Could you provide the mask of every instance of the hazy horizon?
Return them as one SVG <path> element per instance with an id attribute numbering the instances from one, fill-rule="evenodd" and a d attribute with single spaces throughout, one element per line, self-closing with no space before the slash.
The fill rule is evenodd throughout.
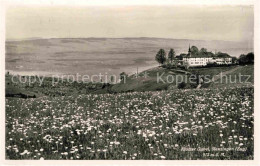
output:
<path id="1" fill-rule="evenodd" d="M 248 43 L 252 42 L 248 40 L 244 41 L 240 41 L 224 40 L 209 40 L 197 39 L 179 38 L 172 38 L 154 37 L 145 37 L 139 36 L 141 37 L 35 37 L 23 38 L 15 39 L 17 38 L 12 38 L 6 39 L 6 42 L 18 41 L 31 40 L 51 39 L 92 39 L 90 38 L 97 39 L 132 39 L 146 39 L 144 38 L 151 39 L 157 39 L 174 40 L 182 40 L 199 41 L 215 41 L 232 42 L 244 43 Z M 253 38 L 252 41 L 253 43 Z"/>
<path id="2" fill-rule="evenodd" d="M 122 72 L 131 73 L 135 72 L 138 66 L 140 72 L 158 65 L 154 58 L 159 49 L 164 49 L 167 53 L 172 47 L 177 55 L 188 52 L 189 45 L 194 45 L 200 48 L 205 48 L 211 52 L 221 51 L 229 54 L 229 55 L 238 57 L 242 54 L 246 54 L 253 51 L 253 43 L 214 41 L 198 41 L 166 39 L 142 39 L 138 38 L 110 39 L 105 38 L 101 39 L 94 38 L 76 39 L 61 39 L 48 39 L 32 40 L 14 41 L 6 42 L 6 70 L 11 71 L 22 72 L 24 75 L 24 72 L 49 73 L 75 74 L 76 73 L 82 74 L 86 73 L 90 75 L 97 73 L 106 73 L 119 75 Z"/>
<path id="3" fill-rule="evenodd" d="M 254 29 L 254 15 L 253 6 L 202 6 L 142 6 L 90 7 L 13 7 L 8 9 L 6 13 L 6 40 L 25 40 L 33 38 L 141 38 L 139 37 L 193 40 L 210 40 L 233 41 L 244 42 L 253 41 Z"/>
<path id="4" fill-rule="evenodd" d="M 122 72 L 131 73 L 135 72 L 137 67 L 141 70 L 153 67 L 158 65 L 154 58 L 157 51 L 162 48 L 168 51 L 171 47 L 178 54 L 187 52 L 189 45 L 194 45 L 200 48 L 207 48 L 208 51 L 214 52 L 219 51 L 227 53 L 232 56 L 238 57 L 242 54 L 246 54 L 253 51 L 254 37 L 254 15 L 253 6 L 207 6 L 203 5 L 199 6 L 119 6 L 97 7 L 11 7 L 6 12 L 6 70 L 10 70 L 24 72 L 32 71 L 48 73 L 52 72 L 59 73 L 87 73 L 91 74 L 108 72 L 118 75 Z M 47 39 L 45 40 L 29 40 L 31 39 Z"/>

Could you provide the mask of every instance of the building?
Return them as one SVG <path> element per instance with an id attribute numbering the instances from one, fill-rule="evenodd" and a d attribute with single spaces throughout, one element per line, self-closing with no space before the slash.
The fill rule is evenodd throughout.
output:
<path id="1" fill-rule="evenodd" d="M 213 64 L 214 62 L 219 65 L 232 64 L 232 58 L 230 57 L 225 57 L 227 58 L 221 57 L 216 57 L 218 58 L 213 58 L 212 60 Z"/>
<path id="2" fill-rule="evenodd" d="M 205 66 L 209 64 L 213 64 L 222 65 L 232 64 L 232 57 L 231 57 L 227 54 L 223 53 L 219 53 L 216 55 L 210 52 L 209 52 L 202 54 L 192 54 L 190 47 L 189 46 L 188 54 L 183 56 L 182 57 L 182 65 L 185 65 L 190 67 L 194 67 Z"/>

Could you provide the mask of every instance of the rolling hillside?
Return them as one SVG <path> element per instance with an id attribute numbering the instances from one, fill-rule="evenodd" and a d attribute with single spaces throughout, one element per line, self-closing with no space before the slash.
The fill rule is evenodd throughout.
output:
<path id="1" fill-rule="evenodd" d="M 238 56 L 243 53 L 247 53 L 253 51 L 253 43 L 249 43 L 224 41 L 211 41 L 193 40 L 173 39 L 151 38 L 70 38 L 58 38 L 56 39 L 38 39 L 18 41 L 6 41 L 6 70 L 24 75 L 35 74 L 45 75 L 58 74 L 77 74 L 75 73 L 92 75 L 101 73 L 110 75 L 114 74 L 117 75 L 123 71 L 129 74 L 136 72 L 136 68 L 138 67 L 139 71 L 158 66 L 158 65 L 154 59 L 154 57 L 159 48 L 163 48 L 168 52 L 169 48 L 174 48 L 177 54 L 186 53 L 189 45 L 195 45 L 199 48 L 204 47 L 213 52 L 218 51 L 226 52 L 232 56 Z"/>
<path id="2" fill-rule="evenodd" d="M 234 87 L 248 85 L 253 85 L 254 81 L 254 65 L 247 65 L 245 66 L 216 67 L 206 68 L 195 68 L 188 71 L 172 69 L 167 69 L 160 67 L 152 68 L 139 73 L 138 78 L 136 75 L 132 75 L 127 78 L 125 83 L 112 84 L 96 83 L 80 83 L 76 82 L 72 83 L 64 82 L 60 82 L 54 86 L 52 84 L 52 78 L 45 78 L 43 84 L 39 87 L 39 81 L 35 82 L 30 85 L 26 84 L 20 84 L 12 83 L 10 75 L 6 75 L 6 95 L 11 95 L 23 94 L 32 96 L 36 94 L 36 97 L 43 96 L 64 96 L 73 95 L 88 94 L 92 93 L 96 94 L 130 92 L 136 92 L 170 90 L 179 88 L 178 86 L 181 82 L 180 78 L 182 77 L 183 79 L 188 78 L 188 73 L 195 73 L 201 75 L 208 75 L 212 78 L 221 73 L 226 73 L 227 76 L 222 83 L 218 82 L 212 82 L 202 85 L 201 88 L 206 88 L 227 87 Z M 184 88 L 186 89 L 195 88 L 196 84 L 190 84 L 188 81 Z M 239 75 L 247 75 L 250 77 L 246 81 L 247 77 L 241 77 L 242 84 L 241 82 L 234 83 L 235 79 L 239 80 Z M 158 82 L 157 78 L 158 74 L 163 81 Z M 167 78 L 169 75 L 173 77 L 169 77 L 171 82 L 167 82 Z M 174 77 L 174 80 L 170 79 Z M 177 81 L 177 77 L 179 78 Z M 248 83 L 244 82 L 247 81 Z"/>

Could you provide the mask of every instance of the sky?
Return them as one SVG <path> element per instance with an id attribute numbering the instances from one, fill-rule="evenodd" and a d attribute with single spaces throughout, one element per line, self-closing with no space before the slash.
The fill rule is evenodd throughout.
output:
<path id="1" fill-rule="evenodd" d="M 119 38 L 124 37 L 151 37 L 164 38 L 183 39 L 206 40 L 246 41 L 252 41 L 254 34 L 254 11 L 253 6 L 227 6 L 179 5 L 169 5 L 165 6 L 94 6 L 74 7 L 64 6 L 13 6 L 6 9 L 6 40 L 16 39 L 39 38 L 76 38 L 99 37 Z"/>

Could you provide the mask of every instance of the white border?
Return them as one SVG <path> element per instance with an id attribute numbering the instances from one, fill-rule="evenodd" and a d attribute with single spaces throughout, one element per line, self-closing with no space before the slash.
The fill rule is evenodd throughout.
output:
<path id="1" fill-rule="evenodd" d="M 0 121 L 1 125 L 0 129 L 1 133 L 0 140 L 0 164 L 9 165 L 82 165 L 174 165 L 189 165 L 193 164 L 198 165 L 260 165 L 259 141 L 259 129 L 256 128 L 260 125 L 259 120 L 260 102 L 256 102 L 260 99 L 260 92 L 259 94 L 260 87 L 256 86 L 256 85 L 260 85 L 259 69 L 260 61 L 259 55 L 260 41 L 259 37 L 260 21 L 259 13 L 260 9 L 259 7 L 260 3 L 259 0 L 186 0 L 84 0 L 15 0 L 10 0 L 8 1 L 0 1 L 0 64 L 0 94 Z M 254 32 L 255 64 L 255 96 L 254 101 L 255 105 L 254 109 L 255 111 L 254 116 L 255 120 L 254 149 L 255 147 L 254 156 L 254 160 L 227 160 L 223 161 L 217 160 L 170 160 L 159 161 L 157 160 L 137 160 L 133 161 L 111 160 L 89 160 L 79 161 L 63 160 L 65 161 L 57 160 L 42 161 L 26 160 L 5 160 L 5 95 L 4 97 L 5 91 L 4 87 L 5 83 L 5 8 L 12 6 L 75 6 L 106 6 L 115 5 L 119 6 L 158 5 L 195 5 L 193 4 L 200 5 L 254 5 L 254 15 L 255 19 L 254 24 L 255 32 Z"/>
<path id="2" fill-rule="evenodd" d="M 11 5 L 38 5 L 42 6 L 43 5 L 58 5 L 79 6 L 85 5 L 90 6 L 108 6 L 115 5 L 120 6 L 151 5 L 191 5 L 196 4 L 219 5 L 253 5 L 255 1 L 253 0 L 80 0 L 29 0 L 8 0 L 6 4 Z"/>

